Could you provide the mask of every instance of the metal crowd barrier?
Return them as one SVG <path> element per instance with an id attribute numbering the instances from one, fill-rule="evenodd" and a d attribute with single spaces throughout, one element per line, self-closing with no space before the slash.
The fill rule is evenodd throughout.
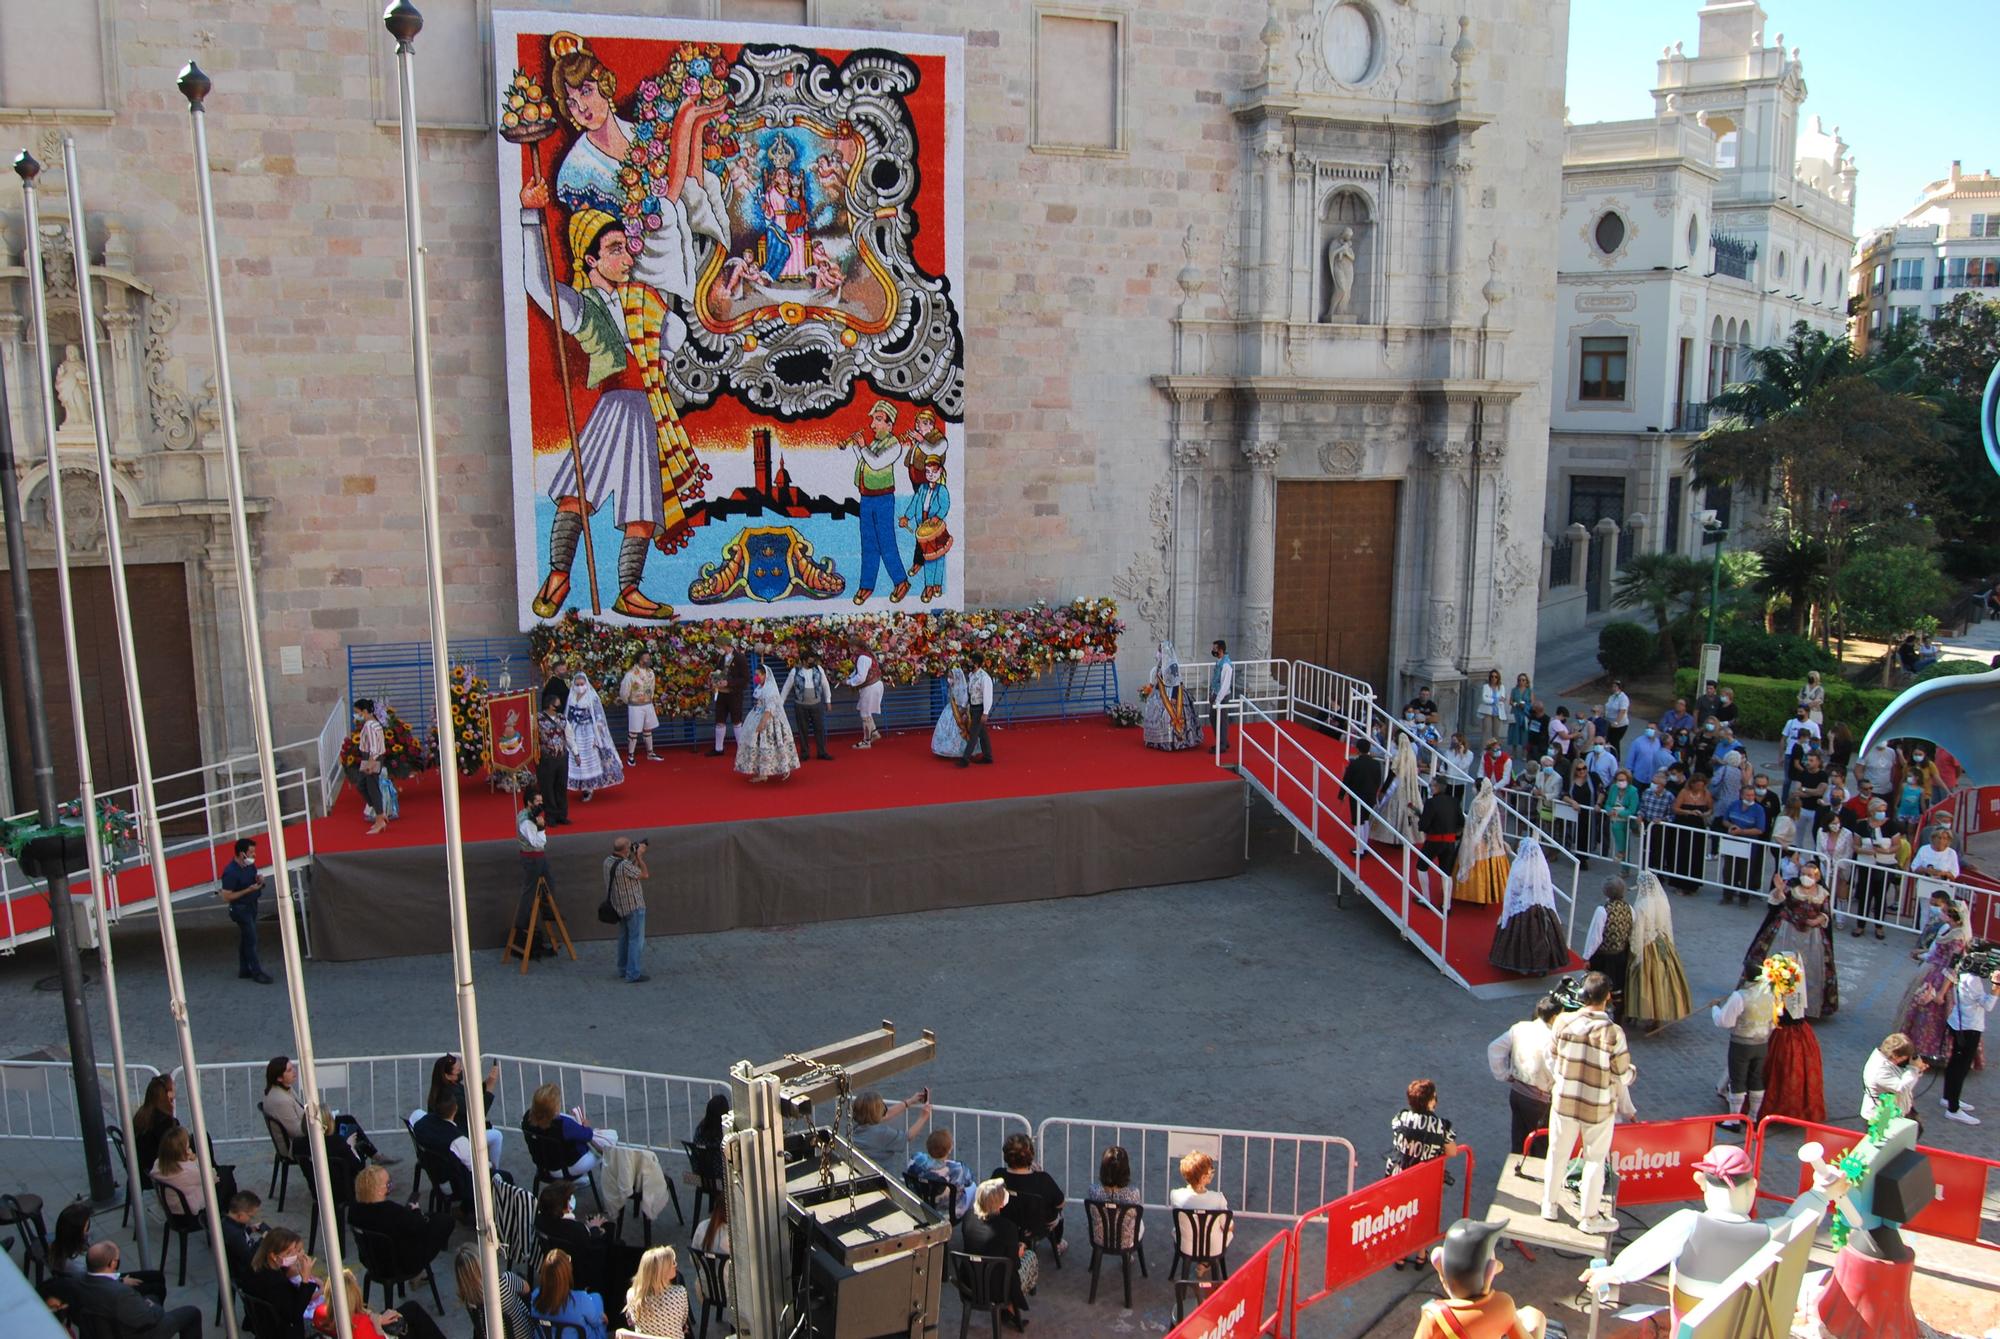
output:
<path id="1" fill-rule="evenodd" d="M 48 1141 L 81 1139 L 71 1067 L 69 1061 L 0 1060 L 0 1138 Z M 161 1072 L 151 1066 L 127 1064 L 126 1083 L 134 1108 L 142 1101 L 146 1086 Z M 117 1129 L 113 1097 L 108 1086 L 115 1081 L 113 1065 L 101 1063 L 97 1065 L 106 1103 L 107 1127 Z"/>
<path id="2" fill-rule="evenodd" d="M 1039 1160 L 1072 1199 L 1081 1199 L 1086 1188 L 1096 1182 L 1098 1162 L 1107 1146 L 1124 1146 L 1130 1158 L 1133 1180 L 1147 1209 L 1169 1210 L 1169 1194 L 1182 1184 L 1178 1168 L 1182 1154 L 1195 1150 L 1207 1151 L 1217 1164 L 1213 1188 L 1226 1196 L 1237 1218 L 1294 1221 L 1315 1206 L 1352 1192 L 1356 1174 L 1354 1146 L 1341 1137 L 1051 1117 L 1040 1124 L 1035 1138 Z"/>

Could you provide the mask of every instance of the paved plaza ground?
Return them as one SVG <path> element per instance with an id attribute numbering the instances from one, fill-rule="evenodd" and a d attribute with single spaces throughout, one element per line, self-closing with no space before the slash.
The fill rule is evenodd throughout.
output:
<path id="1" fill-rule="evenodd" d="M 1445 981 L 1359 899 L 1335 907 L 1329 866 L 1308 850 L 1298 854 L 1281 819 L 1254 809 L 1250 869 L 1234 879 L 1077 899 L 760 931 L 652 939 L 647 950 L 652 982 L 632 987 L 615 980 L 609 943 L 521 978 L 489 952 L 476 956 L 483 1038 L 487 1050 L 615 1067 L 721 1077 L 738 1058 L 766 1059 L 893 1021 L 937 1032 L 938 1061 L 910 1077 L 948 1104 L 1057 1116 L 1343 1135 L 1358 1149 L 1358 1182 L 1379 1176 L 1389 1122 L 1411 1077 L 1434 1077 L 1445 1113 L 1481 1157 L 1472 1202 L 1485 1204 L 1507 1130 L 1505 1089 L 1486 1072 L 1485 1043 L 1527 1012 L 1530 997 L 1481 1003 Z M 307 967 L 317 1046 L 322 1056 L 456 1050 L 449 959 L 429 957 Z M 195 1042 L 203 1061 L 260 1060 L 294 1048 L 282 990 L 235 979 L 233 932 L 218 914 L 184 915 L 182 937 Z M 1896 1001 L 1914 969 L 1906 935 L 1883 942 L 1838 937 L 1842 1010 L 1819 1028 L 1830 1117 L 1847 1121 L 1860 1097 L 1858 1075 L 1868 1051 L 1892 1026 Z M 1643 1119 L 1711 1112 L 1725 1038 L 1700 1012 L 1656 1037 L 1636 1041 L 1638 1108 Z M 1039 1332 L 1091 1334 L 1165 1330 L 1172 1322 L 1162 1221 L 1153 1274 L 1123 1316 L 1112 1277 L 1094 1308 L 1084 1306 L 1084 1253 L 1073 1249 L 1063 1272 L 1046 1271 L 1034 1312 Z M 141 917 L 116 932 L 128 1057 L 166 1070 L 177 1063 L 155 923 Z M 1714 893 L 1674 900 L 1678 941 L 1698 1005 L 1729 990 L 1760 912 L 1719 903 Z M 0 1056 L 60 1055 L 64 1036 L 58 995 L 35 987 L 54 967 L 45 945 L 0 964 Z M 0 1140 L 0 1188 L 33 1190 L 58 1205 L 82 1180 L 72 1144 Z M 1389 1271 L 1311 1311 L 1311 1333 L 1356 1335 L 1412 1286 L 1413 1276 Z M 1928 1143 L 1993 1156 L 2000 1152 L 2000 1121 L 1974 1129 L 1938 1121 L 1934 1080 L 1921 1095 Z M 673 872 L 658 870 L 649 893 L 651 925 L 673 924 Z M 1967 1096 L 2000 1109 L 2000 1080 L 1976 1075 Z M 100 993 L 92 992 L 100 1059 L 108 1058 Z M 266 964 L 276 970 L 275 927 L 266 921 Z M 1261 1242 L 1269 1229 L 1246 1226 L 1239 1242 Z M 495 1110 L 496 1122 L 511 1129 L 521 1113 Z M 946 1328 L 956 1330 L 956 1304 L 946 1301 Z M 1072 1211 L 1071 1239 L 1085 1236 Z"/>

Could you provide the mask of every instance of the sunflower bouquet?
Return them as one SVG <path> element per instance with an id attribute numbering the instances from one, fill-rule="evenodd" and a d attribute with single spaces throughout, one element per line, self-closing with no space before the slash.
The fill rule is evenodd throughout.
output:
<path id="1" fill-rule="evenodd" d="M 1762 965 L 1763 977 L 1781 1002 L 1790 996 L 1799 992 L 1803 984 L 1802 969 L 1797 959 L 1788 953 L 1766 958 Z"/>
<path id="2" fill-rule="evenodd" d="M 450 677 L 452 726 L 457 767 L 462 776 L 471 776 L 487 763 L 489 749 L 487 707 L 489 688 L 487 681 L 463 664 L 452 667 Z"/>

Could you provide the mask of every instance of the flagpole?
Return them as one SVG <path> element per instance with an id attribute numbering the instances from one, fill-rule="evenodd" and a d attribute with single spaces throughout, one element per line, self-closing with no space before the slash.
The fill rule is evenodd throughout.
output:
<path id="1" fill-rule="evenodd" d="M 384 12 L 384 26 L 397 43 L 400 138 L 405 206 L 419 464 L 418 477 L 423 520 L 436 718 L 444 729 L 452 720 L 437 464 L 430 371 L 427 298 L 415 110 L 414 41 L 424 24 L 420 12 L 406 0 L 399 0 Z M 469 936 L 458 776 L 454 757 L 441 746 L 440 776 L 453 958 L 463 1066 L 469 1092 L 483 1070 Z M 464 1111 L 471 1153 L 487 1339 L 504 1339 L 492 1186 L 483 1102 L 468 1099 Z"/>
<path id="2" fill-rule="evenodd" d="M 83 823 L 85 827 L 91 894 L 115 1072 L 114 1089 L 118 1119 L 124 1142 L 128 1193 L 135 1202 L 140 1180 L 125 1055 L 109 933 L 107 892 L 91 754 L 83 702 L 82 681 L 56 433 L 53 364 L 50 345 L 40 224 L 38 179 L 43 166 L 24 150 L 15 160 L 15 170 L 22 180 L 31 313 L 39 370 L 38 382 L 48 463 L 49 516 L 57 562 L 58 593 Z M 135 1242 L 142 1260 L 149 1255 L 145 1213 L 135 1211 Z M 81 334 L 86 343 L 94 340 L 94 329 L 86 323 Z M 87 245 L 87 238 L 78 235 L 72 244 Z"/>
<path id="3" fill-rule="evenodd" d="M 328 1279 L 339 1280 L 342 1270 L 342 1237 L 326 1148 L 326 1136 L 292 886 L 282 798 L 278 782 L 253 564 L 222 296 L 204 104 L 213 82 L 190 60 L 176 83 L 189 105 L 194 145 L 196 197 L 221 434 L 254 746 L 271 857 L 287 997 L 297 1051 L 298 1076 L 322 1237 L 326 1244 Z M 338 1336 L 351 1339 L 351 1323 L 344 1288 L 328 1287 Z"/>
<path id="4" fill-rule="evenodd" d="M 93 427 L 111 573 L 112 604 L 132 736 L 136 772 L 135 793 L 151 872 L 169 994 L 169 1011 L 174 1023 L 184 1080 L 178 1094 L 185 1099 L 195 1156 L 206 1185 L 218 1184 L 206 1121 L 161 824 L 158 812 L 123 547 L 102 370 L 95 339 L 85 340 L 86 367 L 93 412 Z M 73 139 L 64 139 L 64 163 L 71 218 L 80 316 L 86 332 L 95 328 L 89 254 L 84 225 L 86 219 Z M 204 1215 L 220 1291 L 228 1298 L 231 1289 L 227 1248 L 220 1226 L 223 1214 L 219 1211 Z M 239 1339 L 234 1305 L 222 1307 L 227 1339 Z M 145 1212 L 143 1204 L 135 1204 L 135 1214 Z"/>

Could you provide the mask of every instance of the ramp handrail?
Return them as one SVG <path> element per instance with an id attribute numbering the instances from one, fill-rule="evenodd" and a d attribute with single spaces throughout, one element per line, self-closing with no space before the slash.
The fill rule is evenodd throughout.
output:
<path id="1" fill-rule="evenodd" d="M 1352 1192 L 1356 1173 L 1356 1152 L 1351 1142 L 1342 1137 L 1065 1117 L 1043 1119 L 1035 1134 L 1039 1163 L 1077 1200 L 1094 1180 L 1103 1149 L 1114 1144 L 1127 1148 L 1134 1182 L 1147 1209 L 1170 1209 L 1170 1192 L 1181 1184 L 1178 1168 L 1180 1154 L 1196 1147 L 1208 1151 L 1217 1163 L 1214 1188 L 1227 1196 L 1236 1218 L 1292 1221 L 1328 1197 Z M 1336 1160 L 1345 1158 L 1344 1178 Z"/>

